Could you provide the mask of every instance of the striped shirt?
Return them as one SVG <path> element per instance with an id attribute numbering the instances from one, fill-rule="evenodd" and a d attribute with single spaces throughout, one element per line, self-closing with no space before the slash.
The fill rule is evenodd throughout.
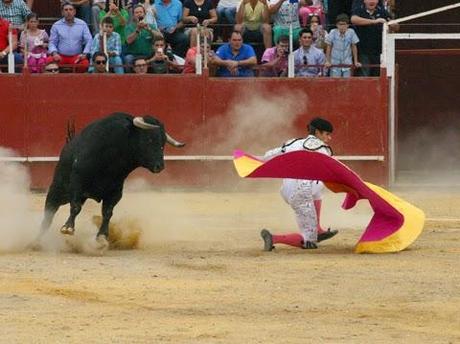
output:
<path id="1" fill-rule="evenodd" d="M 112 32 L 111 36 L 107 36 L 107 51 L 108 53 L 113 52 L 115 52 L 117 56 L 120 56 L 122 51 L 121 39 L 119 34 L 116 32 Z M 92 42 L 91 52 L 91 56 L 93 56 L 96 52 L 101 51 L 103 51 L 101 42 L 102 37 L 100 33 L 96 34 Z"/>
<path id="2" fill-rule="evenodd" d="M 23 28 L 25 21 L 26 16 L 32 12 L 27 6 L 23 0 L 13 0 L 10 4 L 6 4 L 0 0 L 0 17 L 5 19 L 12 23 L 14 27 Z"/>
<path id="3" fill-rule="evenodd" d="M 331 46 L 331 64 L 353 64 L 352 53 L 352 45 L 358 43 L 359 39 L 354 30 L 349 27 L 346 32 L 342 36 L 338 29 L 333 29 L 326 38 L 325 41 L 327 44 Z"/>
<path id="4" fill-rule="evenodd" d="M 62 55 L 71 56 L 77 55 L 83 53 L 87 54 L 90 53 L 92 40 L 92 36 L 86 23 L 82 19 L 74 18 L 73 24 L 69 25 L 63 17 L 52 25 L 49 46 L 49 53 L 57 52 Z"/>
<path id="5" fill-rule="evenodd" d="M 311 77 L 318 76 L 322 75 L 322 69 L 319 67 L 309 67 L 309 65 L 323 65 L 325 62 L 325 55 L 323 51 L 313 46 L 307 48 L 301 47 L 294 52 L 295 76 L 306 76 Z"/>

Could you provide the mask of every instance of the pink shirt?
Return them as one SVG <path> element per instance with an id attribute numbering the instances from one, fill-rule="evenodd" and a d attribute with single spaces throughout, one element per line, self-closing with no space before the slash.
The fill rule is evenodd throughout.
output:
<path id="1" fill-rule="evenodd" d="M 195 63 L 194 61 L 192 62 L 193 59 L 195 59 L 197 52 L 197 47 L 195 46 L 196 47 L 189 48 L 186 54 L 185 62 L 184 64 L 183 73 L 195 73 Z"/>
<path id="2" fill-rule="evenodd" d="M 274 61 L 277 56 L 276 47 L 274 47 L 266 49 L 262 57 L 261 61 L 266 63 L 269 62 Z M 280 72 L 287 69 L 288 65 L 288 61 L 287 56 L 286 54 L 285 56 L 281 58 L 279 62 L 274 66 L 273 71 L 278 76 Z"/>

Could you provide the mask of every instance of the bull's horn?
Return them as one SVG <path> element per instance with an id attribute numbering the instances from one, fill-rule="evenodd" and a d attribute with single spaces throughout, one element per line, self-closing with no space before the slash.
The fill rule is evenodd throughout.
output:
<path id="1" fill-rule="evenodd" d="M 185 146 L 185 143 L 182 143 L 178 141 L 173 138 L 167 133 L 164 134 L 166 134 L 167 142 L 173 146 L 177 147 L 181 147 Z"/>
<path id="2" fill-rule="evenodd" d="M 142 129 L 152 130 L 158 128 L 160 128 L 160 126 L 147 123 L 146 123 L 142 117 L 135 117 L 133 120 L 133 122 L 134 126 L 135 126 Z"/>

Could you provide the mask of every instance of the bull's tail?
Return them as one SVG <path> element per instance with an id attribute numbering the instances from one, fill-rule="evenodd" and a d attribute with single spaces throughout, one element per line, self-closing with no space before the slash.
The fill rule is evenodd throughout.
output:
<path id="1" fill-rule="evenodd" d="M 74 138 L 75 134 L 75 120 L 73 116 L 71 117 L 70 117 L 67 123 L 67 128 L 66 143 L 68 143 Z"/>

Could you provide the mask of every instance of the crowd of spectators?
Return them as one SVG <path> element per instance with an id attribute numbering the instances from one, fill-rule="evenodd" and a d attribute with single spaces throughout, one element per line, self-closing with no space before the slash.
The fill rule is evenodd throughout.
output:
<path id="1" fill-rule="evenodd" d="M 257 75 L 274 77 L 287 75 L 290 41 L 289 36 L 292 31 L 295 76 L 306 77 L 326 76 L 337 77 L 348 77 L 352 75 L 375 76 L 379 73 L 383 23 L 391 19 L 389 1 L 375 0 L 353 0 L 349 15 L 342 13 L 332 20 L 327 14 L 327 0 L 153 0 L 94 0 L 68 0 L 61 3 L 61 18 L 53 23 L 50 28 L 41 28 L 38 15 L 31 11 L 33 0 L 0 0 L 0 65 L 7 66 L 10 50 L 14 56 L 16 71 L 25 64 L 31 73 L 47 73 L 65 72 L 162 74 L 169 73 L 195 73 L 195 67 L 198 56 L 210 69 L 212 75 L 227 77 L 244 77 Z"/>

